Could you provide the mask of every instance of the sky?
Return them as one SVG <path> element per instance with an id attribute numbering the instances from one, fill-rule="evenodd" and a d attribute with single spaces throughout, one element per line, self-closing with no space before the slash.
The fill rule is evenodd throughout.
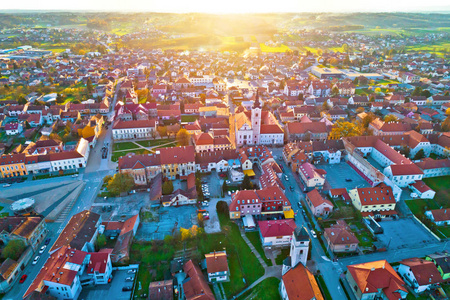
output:
<path id="1" fill-rule="evenodd" d="M 9 1 L 3 0 L 0 9 L 3 10 L 72 10 L 117 11 L 130 12 L 128 11 L 147 12 L 166 12 L 185 13 L 190 12 L 213 13 L 259 13 L 282 12 L 385 12 L 410 11 L 433 11 L 450 10 L 450 4 L 448 0 L 427 0 L 426 2 L 415 0 L 379 0 L 375 1 L 359 0 L 71 0 L 31 0 Z"/>

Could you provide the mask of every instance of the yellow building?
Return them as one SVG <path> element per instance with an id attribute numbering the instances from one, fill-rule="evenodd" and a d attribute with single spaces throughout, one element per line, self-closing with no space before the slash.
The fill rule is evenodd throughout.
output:
<path id="1" fill-rule="evenodd" d="M 2 178 L 11 177 L 23 176 L 28 174 L 25 165 L 25 158 L 26 158 L 25 154 L 11 154 L 13 155 L 7 154 L 9 155 L 4 155 L 0 156 L 0 171 Z"/>
<path id="2" fill-rule="evenodd" d="M 396 201 L 392 191 L 392 188 L 381 183 L 378 187 L 361 188 L 357 188 L 349 191 L 348 193 L 350 197 L 355 208 L 360 211 L 363 217 L 373 216 L 376 218 L 383 218 L 387 216 L 398 214 L 395 210 Z"/>

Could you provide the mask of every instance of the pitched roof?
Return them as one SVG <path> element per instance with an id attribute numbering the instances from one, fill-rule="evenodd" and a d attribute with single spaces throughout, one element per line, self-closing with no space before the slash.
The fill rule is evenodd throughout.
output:
<path id="1" fill-rule="evenodd" d="M 443 282 L 442 276 L 433 262 L 424 259 L 418 258 L 411 258 L 403 260 L 399 263 L 410 267 L 410 269 L 417 281 L 418 285 L 426 285 L 439 283 Z"/>
<path id="2" fill-rule="evenodd" d="M 407 293 L 405 286 L 404 288 L 405 283 L 386 260 L 377 261 L 347 266 L 348 271 L 351 275 L 363 294 L 373 293 L 377 293 L 379 289 L 383 290 L 388 299 L 392 300 L 397 299 L 395 300 L 401 299 L 400 294 L 396 291 L 400 290 Z"/>
<path id="3" fill-rule="evenodd" d="M 432 210 L 429 211 L 432 213 L 434 220 L 438 222 L 442 221 L 446 221 L 450 220 L 450 209 L 444 208 L 440 209 Z"/>
<path id="4" fill-rule="evenodd" d="M 289 236 L 293 234 L 294 231 L 297 227 L 294 220 L 292 219 L 287 219 L 283 220 L 276 220 L 258 221 L 259 231 L 260 229 L 261 236 L 265 238 L 268 237 Z"/>
<path id="5" fill-rule="evenodd" d="M 183 269 L 186 274 L 188 278 L 183 281 L 183 287 L 186 299 L 187 300 L 207 300 L 209 299 L 214 300 L 215 298 L 208 284 L 199 267 L 195 264 L 190 259 L 183 267 Z"/>
<path id="6" fill-rule="evenodd" d="M 209 273 L 224 272 L 229 270 L 228 266 L 227 257 L 226 251 L 221 251 L 215 252 L 217 251 L 206 254 L 205 255 L 206 262 L 207 268 L 207 273 Z"/>
<path id="7" fill-rule="evenodd" d="M 339 245 L 358 244 L 359 242 L 355 235 L 353 233 L 348 226 L 345 221 L 339 222 L 338 220 L 338 223 L 333 225 L 329 228 L 325 228 L 325 234 L 330 242 L 335 245 Z"/>
<path id="8" fill-rule="evenodd" d="M 362 205 L 368 205 L 391 204 L 395 204 L 396 202 L 395 198 L 393 194 L 391 186 L 381 185 L 375 187 L 357 188 L 358 195 Z"/>
<path id="9" fill-rule="evenodd" d="M 317 207 L 323 204 L 327 204 L 332 207 L 334 207 L 334 205 L 328 200 L 323 197 L 322 196 L 317 189 L 313 189 L 313 190 L 307 193 L 307 196 L 311 202 L 314 207 Z"/>
<path id="10" fill-rule="evenodd" d="M 324 298 L 321 293 L 320 289 L 313 275 L 303 264 L 299 263 L 295 267 L 291 269 L 282 276 L 282 280 L 284 284 L 289 299 L 308 300 L 314 299 L 317 300 L 323 300 Z"/>
<path id="11" fill-rule="evenodd" d="M 184 146 L 182 147 L 175 147 L 161 148 L 157 150 L 160 152 L 161 165 L 172 164 L 176 164 L 195 163 L 195 150 L 194 146 Z"/>

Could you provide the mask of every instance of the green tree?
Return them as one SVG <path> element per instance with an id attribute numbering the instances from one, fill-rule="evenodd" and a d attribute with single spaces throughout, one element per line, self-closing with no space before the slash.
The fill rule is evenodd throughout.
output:
<path id="1" fill-rule="evenodd" d="M 223 196 L 224 194 L 225 196 L 228 190 L 228 186 L 226 182 L 226 180 L 224 180 L 222 187 Z"/>
<path id="2" fill-rule="evenodd" d="M 398 151 L 402 154 L 406 156 L 404 157 L 409 157 L 411 149 L 407 146 L 405 145 Z"/>
<path id="3" fill-rule="evenodd" d="M 64 100 L 61 94 L 59 93 L 57 93 L 56 102 L 57 103 L 59 103 L 60 104 L 64 102 Z"/>
<path id="4" fill-rule="evenodd" d="M 25 243 L 21 240 L 10 240 L 6 246 L 4 248 L 1 254 L 3 259 L 9 258 L 14 260 L 17 261 L 26 248 L 26 247 Z"/>
<path id="5" fill-rule="evenodd" d="M 86 89 L 88 93 L 88 94 L 92 94 L 93 88 L 92 82 L 90 78 L 88 78 L 86 84 Z"/>
<path id="6" fill-rule="evenodd" d="M 241 185 L 241 190 L 249 190 L 254 188 L 253 184 L 250 179 L 250 177 L 246 174 L 244 177 L 243 181 Z"/>
<path id="7" fill-rule="evenodd" d="M 20 94 L 17 99 L 17 100 L 20 105 L 24 105 L 28 102 L 27 101 L 24 94 Z"/>
<path id="8" fill-rule="evenodd" d="M 423 149 L 421 149 L 415 154 L 414 159 L 415 160 L 419 160 L 424 158 L 425 157 L 425 153 Z"/>
<path id="9" fill-rule="evenodd" d="M 42 69 L 42 65 L 40 61 L 38 59 L 36 62 L 36 68 L 38 69 Z"/>
<path id="10" fill-rule="evenodd" d="M 197 197 L 198 201 L 203 201 L 204 197 L 202 187 L 201 178 L 196 173 L 196 179 L 195 183 L 196 185 Z"/>
<path id="11" fill-rule="evenodd" d="M 173 184 L 173 182 L 169 180 L 168 180 L 164 182 L 162 186 L 162 194 L 164 195 L 168 195 L 172 194 L 174 189 Z"/>
<path id="12" fill-rule="evenodd" d="M 113 177 L 108 183 L 107 190 L 108 188 L 108 190 L 112 196 L 117 196 L 125 192 L 125 193 L 131 190 L 135 183 L 134 182 L 134 178 L 130 175 L 128 174 L 118 173 L 113 176 Z"/>
<path id="13" fill-rule="evenodd" d="M 336 96 L 339 95 L 339 89 L 336 85 L 335 87 L 333 87 L 331 92 L 332 96 Z"/>
<path id="14" fill-rule="evenodd" d="M 176 135 L 176 138 L 178 146 L 188 146 L 190 141 L 190 135 L 186 129 L 183 128 L 179 130 Z"/>
<path id="15" fill-rule="evenodd" d="M 96 245 L 98 249 L 101 249 L 106 246 L 107 242 L 107 238 L 104 234 L 100 234 L 97 238 Z"/>
<path id="16" fill-rule="evenodd" d="M 395 115 L 389 114 L 384 117 L 384 122 L 388 123 L 391 122 L 397 122 L 398 120 L 398 119 Z"/>

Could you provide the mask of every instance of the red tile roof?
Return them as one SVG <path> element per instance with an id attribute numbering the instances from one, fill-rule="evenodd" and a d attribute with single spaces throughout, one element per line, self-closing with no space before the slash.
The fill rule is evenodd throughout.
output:
<path id="1" fill-rule="evenodd" d="M 303 264 L 300 263 L 292 269 L 291 269 L 282 276 L 282 280 L 283 282 L 289 299 L 305 300 L 309 300 L 313 299 L 318 300 L 323 300 L 324 298 L 321 293 L 320 289 L 313 275 Z"/>
<path id="2" fill-rule="evenodd" d="M 294 231 L 297 227 L 294 220 L 292 219 L 287 219 L 283 220 L 277 220 L 259 221 L 258 224 L 261 235 L 265 238 L 268 237 L 289 236 L 292 235 Z"/>
<path id="3" fill-rule="evenodd" d="M 183 282 L 183 287 L 186 299 L 187 300 L 214 300 L 215 298 L 208 284 L 199 267 L 195 264 L 190 259 L 183 267 L 183 269 L 186 274 L 188 278 Z"/>
<path id="4" fill-rule="evenodd" d="M 347 268 L 356 283 L 363 294 L 376 293 L 380 290 L 383 290 L 386 296 L 390 300 L 397 300 L 401 299 L 400 294 L 396 291 L 400 290 L 407 293 L 405 286 L 404 288 L 405 283 L 386 260 L 381 260 L 372 262 L 354 265 L 349 265 Z"/>
<path id="5" fill-rule="evenodd" d="M 220 251 L 218 252 L 212 252 L 208 254 L 205 254 L 206 263 L 207 267 L 207 273 L 226 272 L 228 272 L 229 268 L 228 269 L 227 255 L 225 251 Z"/>
<path id="6" fill-rule="evenodd" d="M 314 207 L 317 207 L 323 204 L 327 204 L 331 206 L 332 207 L 334 207 L 334 205 L 328 200 L 323 197 L 322 196 L 317 189 L 313 189 L 312 191 L 308 192 L 306 196 L 308 197 Z"/>
<path id="7" fill-rule="evenodd" d="M 435 264 L 431 261 L 419 258 L 411 258 L 400 261 L 399 263 L 410 267 L 410 269 L 413 274 L 419 285 L 427 285 L 439 283 L 443 282 L 443 279 Z"/>

